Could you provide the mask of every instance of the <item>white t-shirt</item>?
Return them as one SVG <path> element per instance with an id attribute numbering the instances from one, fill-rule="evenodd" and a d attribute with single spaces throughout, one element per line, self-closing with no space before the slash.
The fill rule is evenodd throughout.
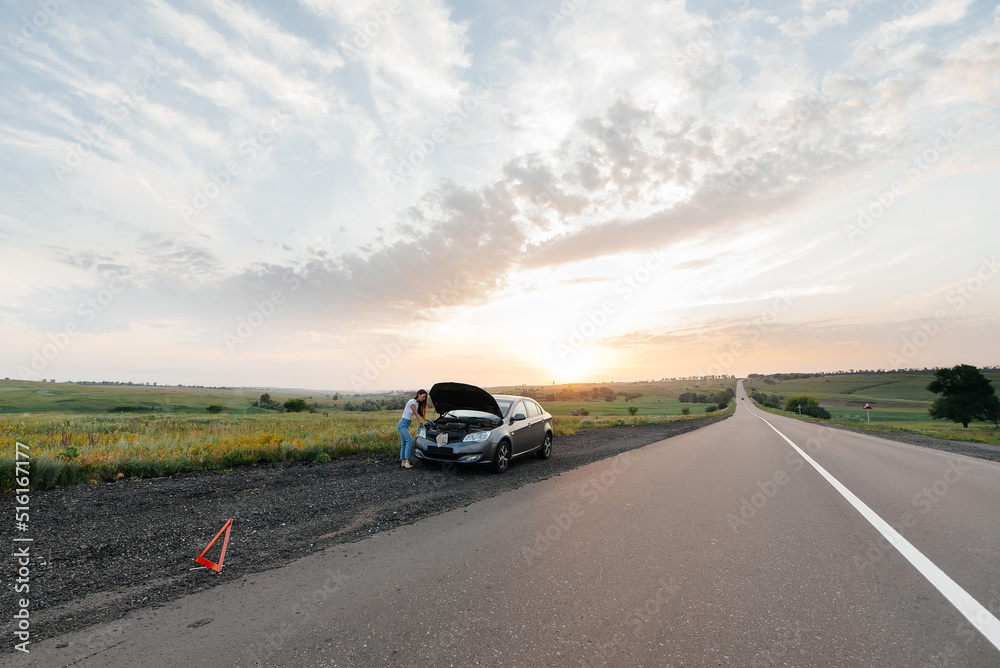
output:
<path id="1" fill-rule="evenodd" d="M 404 409 L 401 419 L 408 420 L 412 420 L 414 416 L 418 410 L 418 402 L 414 399 L 410 399 L 407 403 Z"/>

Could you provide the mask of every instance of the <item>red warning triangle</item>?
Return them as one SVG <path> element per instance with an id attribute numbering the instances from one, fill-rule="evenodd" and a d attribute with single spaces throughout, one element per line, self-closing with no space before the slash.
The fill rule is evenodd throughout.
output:
<path id="1" fill-rule="evenodd" d="M 230 518 L 201 553 L 195 560 L 197 562 L 216 572 L 221 572 L 232 523 L 232 518 Z M 218 563 L 213 563 L 203 557 L 223 533 L 225 532 L 222 548 Z"/>

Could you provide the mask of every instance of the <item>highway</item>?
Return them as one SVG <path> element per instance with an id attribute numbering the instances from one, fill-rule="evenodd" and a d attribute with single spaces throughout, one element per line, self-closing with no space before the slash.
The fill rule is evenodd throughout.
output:
<path id="1" fill-rule="evenodd" d="M 1000 529 L 1000 464 L 894 442 L 763 412 L 752 404 L 739 384 L 736 414 L 730 419 L 355 543 L 338 546 L 304 559 L 70 635 L 45 640 L 11 662 L 19 666 L 773 666 L 1000 666 Z"/>

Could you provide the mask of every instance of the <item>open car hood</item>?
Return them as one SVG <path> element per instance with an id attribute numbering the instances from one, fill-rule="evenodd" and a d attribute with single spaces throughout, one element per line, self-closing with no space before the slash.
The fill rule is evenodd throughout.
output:
<path id="1" fill-rule="evenodd" d="M 435 409 L 441 415 L 453 410 L 474 410 L 492 414 L 502 419 L 503 415 L 498 404 L 493 396 L 480 387 L 456 382 L 446 382 L 433 385 L 428 393 Z"/>

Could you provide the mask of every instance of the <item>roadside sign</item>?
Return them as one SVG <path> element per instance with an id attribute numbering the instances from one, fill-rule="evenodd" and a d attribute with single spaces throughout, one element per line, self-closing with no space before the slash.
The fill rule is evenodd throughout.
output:
<path id="1" fill-rule="evenodd" d="M 862 408 L 869 412 L 867 412 L 868 423 L 870 426 L 870 411 L 874 409 L 872 407 L 869 403 L 865 403 L 866 404 Z"/>

